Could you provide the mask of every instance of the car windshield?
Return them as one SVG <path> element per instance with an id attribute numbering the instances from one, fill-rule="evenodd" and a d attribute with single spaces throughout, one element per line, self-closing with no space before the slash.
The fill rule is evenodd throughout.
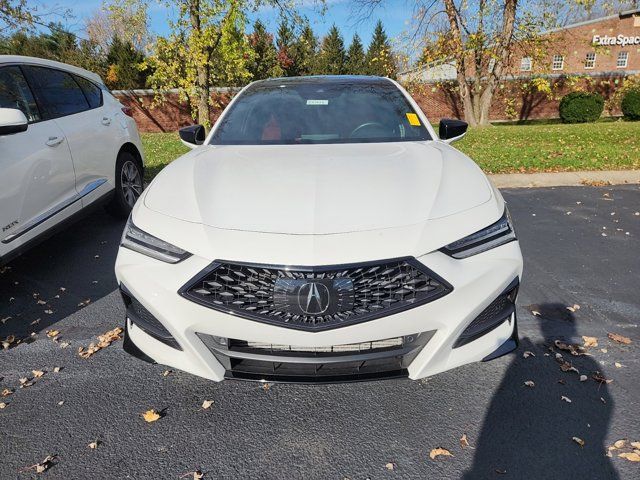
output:
<path id="1" fill-rule="evenodd" d="M 326 81 L 308 78 L 295 81 L 281 81 L 273 80 L 257 83 L 246 89 L 232 105 L 215 130 L 210 143 L 216 145 L 276 145 L 283 144 L 392 142 L 430 140 L 429 132 L 403 93 L 391 82 L 383 80 Z"/>

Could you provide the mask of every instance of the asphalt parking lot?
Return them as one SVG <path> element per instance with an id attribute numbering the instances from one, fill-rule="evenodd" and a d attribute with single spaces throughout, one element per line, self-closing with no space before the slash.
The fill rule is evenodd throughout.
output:
<path id="1" fill-rule="evenodd" d="M 266 389 L 262 384 L 232 381 L 217 384 L 177 371 L 164 376 L 164 366 L 147 364 L 125 354 L 119 340 L 85 360 L 76 351 L 123 322 L 123 311 L 112 268 L 123 225 L 100 211 L 54 237 L 0 270 L 0 340 L 12 335 L 21 341 L 0 352 L 0 390 L 10 389 L 0 413 L 0 478 L 176 478 L 199 469 L 209 478 L 309 478 L 320 479 L 437 478 L 441 479 L 528 478 L 631 479 L 640 477 L 640 464 L 617 456 L 640 439 L 640 385 L 638 381 L 640 330 L 640 186 L 525 189 L 505 191 L 526 260 L 518 311 L 521 345 L 517 353 L 488 363 L 470 365 L 421 381 L 398 381 L 314 386 L 275 384 Z M 553 346 L 555 340 L 583 344 L 582 336 L 597 337 L 598 346 L 587 348 L 589 355 L 574 356 Z M 49 455 L 54 456 L 53 465 L 40 476 L 30 467 Z M 140 415 L 150 408 L 162 412 L 162 419 L 147 424 Z M 33 378 L 33 369 L 46 372 L 23 389 L 19 378 Z M 563 371 L 555 354 L 559 353 L 578 371 Z M 630 338 L 632 344 L 619 343 L 608 338 L 610 332 Z M 439 446 L 452 454 L 431 459 L 429 453 Z M 625 438 L 624 447 L 606 452 L 610 444 Z M 57 342 L 46 336 L 51 329 L 59 332 Z M 209 409 L 201 408 L 204 400 L 214 401 Z M 464 434 L 470 446 L 460 445 Z M 592 378 L 599 371 L 601 382 Z"/>

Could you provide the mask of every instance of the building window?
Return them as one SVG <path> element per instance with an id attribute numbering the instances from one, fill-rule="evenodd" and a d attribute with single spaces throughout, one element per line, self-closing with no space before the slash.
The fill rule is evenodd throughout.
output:
<path id="1" fill-rule="evenodd" d="M 552 70 L 563 70 L 564 66 L 564 56 L 560 55 L 554 55 L 553 57 L 552 66 Z"/>
<path id="2" fill-rule="evenodd" d="M 531 57 L 523 57 L 521 60 L 521 65 L 520 67 L 521 71 L 531 71 L 532 67 L 532 61 Z"/>
<path id="3" fill-rule="evenodd" d="M 585 69 L 591 69 L 595 68 L 596 58 L 596 53 L 594 52 L 590 52 L 586 54 L 585 63 Z"/>
<path id="4" fill-rule="evenodd" d="M 626 68 L 628 64 L 628 52 L 624 51 L 618 53 L 617 62 L 616 66 L 618 67 L 616 68 Z"/>

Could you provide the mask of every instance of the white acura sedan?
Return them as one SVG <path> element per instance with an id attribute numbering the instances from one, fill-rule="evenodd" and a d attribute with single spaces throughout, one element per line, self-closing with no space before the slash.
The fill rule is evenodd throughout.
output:
<path id="1" fill-rule="evenodd" d="M 31 57 L 0 55 L 0 264 L 4 263 L 47 236 L 92 206 L 108 202 L 109 211 L 125 219 L 143 189 L 143 158 L 141 141 L 130 111 L 111 95 L 98 75 L 70 65 Z"/>
<path id="2" fill-rule="evenodd" d="M 200 125 L 181 130 L 181 139 L 194 149 L 165 168 L 139 198 L 124 231 L 115 269 L 126 308 L 125 349 L 131 354 L 218 381 L 228 378 L 293 382 L 336 382 L 396 377 L 423 378 L 470 362 L 491 360 L 517 348 L 515 301 L 522 272 L 522 257 L 505 202 L 476 164 L 448 144 L 465 134 L 466 123 L 455 120 L 442 120 L 438 137 L 421 109 L 399 85 L 387 78 L 331 76 L 274 79 L 252 83 L 236 96 L 206 138 Z"/>

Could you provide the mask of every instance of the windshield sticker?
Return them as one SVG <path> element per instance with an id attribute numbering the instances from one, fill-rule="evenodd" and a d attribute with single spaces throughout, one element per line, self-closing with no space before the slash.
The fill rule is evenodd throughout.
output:
<path id="1" fill-rule="evenodd" d="M 326 99 L 309 99 L 306 101 L 306 105 L 328 105 L 329 103 L 330 102 Z"/>
<path id="2" fill-rule="evenodd" d="M 414 113 L 406 113 L 406 116 L 411 126 L 420 126 L 421 124 L 418 116 Z"/>

